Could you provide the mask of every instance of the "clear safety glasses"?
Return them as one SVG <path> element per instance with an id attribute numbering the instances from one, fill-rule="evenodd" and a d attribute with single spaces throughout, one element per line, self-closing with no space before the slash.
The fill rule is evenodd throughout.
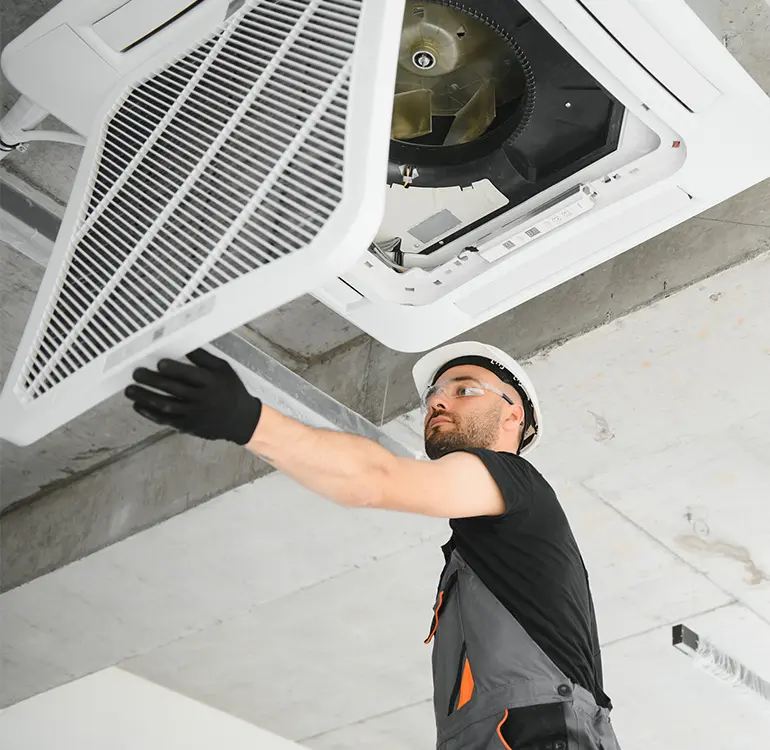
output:
<path id="1" fill-rule="evenodd" d="M 421 406 L 423 413 L 427 412 L 428 406 L 438 395 L 442 394 L 449 399 L 469 398 L 482 396 L 487 392 L 491 392 L 501 396 L 508 404 L 513 404 L 512 399 L 499 389 L 487 383 L 471 378 L 464 377 L 441 381 L 429 387 L 421 397 Z"/>

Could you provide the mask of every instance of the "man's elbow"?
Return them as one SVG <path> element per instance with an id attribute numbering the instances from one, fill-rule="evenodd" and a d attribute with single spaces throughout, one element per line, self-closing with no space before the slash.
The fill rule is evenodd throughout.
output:
<path id="1" fill-rule="evenodd" d="M 349 508 L 357 509 L 385 507 L 385 503 L 388 492 L 388 488 L 390 480 L 388 472 L 378 468 L 376 469 L 368 469 L 350 481 L 346 481 L 336 492 L 330 493 L 330 498 L 340 505 Z"/>
<path id="2" fill-rule="evenodd" d="M 393 489 L 399 481 L 398 459 L 393 456 L 366 469 L 357 479 L 351 490 L 346 496 L 343 502 L 349 508 L 388 509 L 388 499 L 393 493 Z"/>
<path id="3" fill-rule="evenodd" d="M 368 485 L 366 486 L 356 486 L 347 491 L 337 494 L 336 497 L 331 497 L 337 504 L 347 508 L 356 509 L 371 509 L 384 507 L 384 495 L 378 490 Z"/>

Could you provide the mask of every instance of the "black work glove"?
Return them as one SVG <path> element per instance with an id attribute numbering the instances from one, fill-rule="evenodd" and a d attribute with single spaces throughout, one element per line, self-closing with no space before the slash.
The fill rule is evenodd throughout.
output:
<path id="1" fill-rule="evenodd" d="M 242 445 L 248 444 L 259 421 L 262 408 L 262 402 L 248 393 L 237 374 L 227 362 L 202 349 L 198 349 L 186 356 L 194 365 L 167 359 L 159 360 L 157 372 L 140 367 L 132 374 L 136 383 L 149 386 L 152 390 L 132 384 L 125 389 L 125 394 L 133 403 L 134 411 L 158 424 L 169 426 L 204 439 L 215 440 L 223 439 Z"/>

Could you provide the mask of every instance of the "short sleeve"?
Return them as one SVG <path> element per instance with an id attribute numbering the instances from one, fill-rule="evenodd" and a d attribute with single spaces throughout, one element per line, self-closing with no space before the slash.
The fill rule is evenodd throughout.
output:
<path id="1" fill-rule="evenodd" d="M 533 493 L 531 468 L 525 460 L 514 454 L 498 452 L 487 449 L 469 448 L 458 452 L 467 452 L 479 457 L 500 489 L 505 505 L 505 512 L 499 516 L 478 517 L 474 520 L 497 521 L 504 520 L 513 522 L 517 524 L 523 522 L 529 515 L 531 510 Z"/>

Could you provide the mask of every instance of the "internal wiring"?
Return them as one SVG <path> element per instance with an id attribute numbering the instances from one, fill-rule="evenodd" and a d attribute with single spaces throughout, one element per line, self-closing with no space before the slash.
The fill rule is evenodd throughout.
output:
<path id="1" fill-rule="evenodd" d="M 399 237 L 380 242 L 372 242 L 369 247 L 369 251 L 389 268 L 402 274 L 413 268 L 420 268 L 426 271 L 430 271 L 442 265 L 430 256 L 426 256 L 418 254 L 405 254 L 402 249 L 402 241 Z M 465 261 L 469 259 L 469 254 L 478 252 L 478 248 L 471 246 L 466 246 L 454 257 L 458 260 Z"/>
<path id="2" fill-rule="evenodd" d="M 372 242 L 369 247 L 369 251 L 390 268 L 400 273 L 404 273 L 408 270 L 403 264 L 403 253 L 400 252 L 401 238 L 395 238 L 381 243 Z M 390 251 L 394 253 L 401 263 L 389 255 Z"/>

